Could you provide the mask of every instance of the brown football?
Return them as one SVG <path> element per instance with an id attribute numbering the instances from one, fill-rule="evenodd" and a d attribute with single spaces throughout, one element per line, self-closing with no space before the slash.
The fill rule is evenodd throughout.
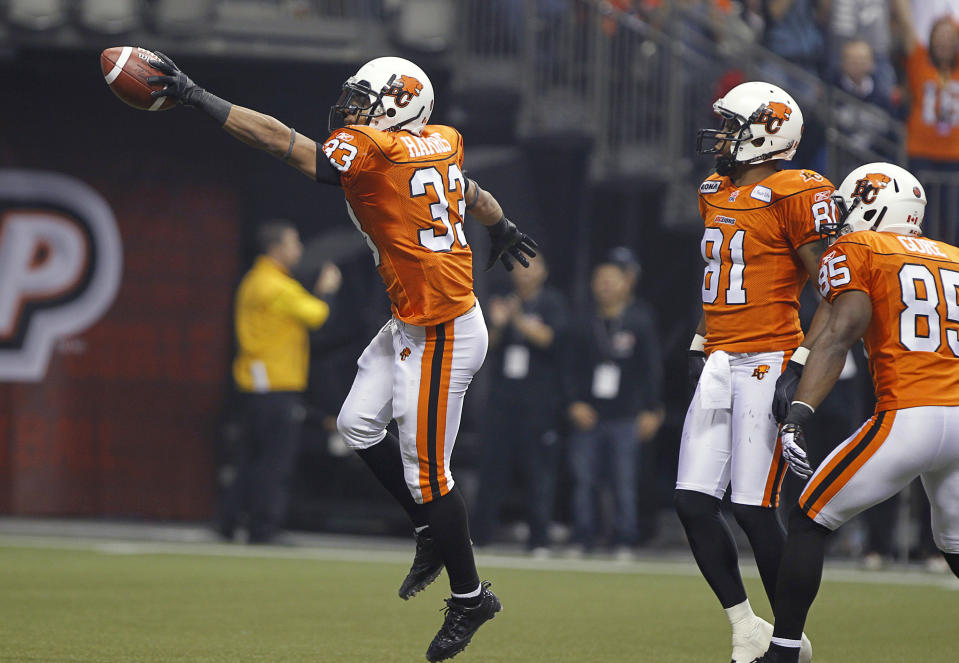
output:
<path id="1" fill-rule="evenodd" d="M 153 52 L 144 48 L 128 46 L 106 48 L 101 54 L 101 69 L 107 83 L 116 96 L 129 105 L 139 109 L 153 111 L 169 109 L 176 105 L 176 101 L 168 97 L 156 99 L 151 98 L 150 93 L 155 90 L 162 89 L 162 85 L 149 85 L 146 77 L 164 74 L 148 64 L 150 60 L 157 59 Z"/>

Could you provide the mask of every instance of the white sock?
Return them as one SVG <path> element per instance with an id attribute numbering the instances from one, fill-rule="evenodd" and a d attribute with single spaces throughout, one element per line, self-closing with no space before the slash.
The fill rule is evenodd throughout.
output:
<path id="1" fill-rule="evenodd" d="M 801 640 L 795 640 L 783 638 L 776 637 L 772 637 L 771 643 L 782 647 L 795 649 L 799 649 L 801 646 Z"/>
<path id="2" fill-rule="evenodd" d="M 747 599 L 741 603 L 725 609 L 728 618 L 731 624 L 735 626 L 737 623 L 755 616 Z"/>
<path id="3" fill-rule="evenodd" d="M 451 593 L 453 598 L 472 598 L 476 597 L 480 595 L 482 589 L 482 585 L 480 583 L 475 590 L 469 593 L 465 594 L 461 594 Z"/>

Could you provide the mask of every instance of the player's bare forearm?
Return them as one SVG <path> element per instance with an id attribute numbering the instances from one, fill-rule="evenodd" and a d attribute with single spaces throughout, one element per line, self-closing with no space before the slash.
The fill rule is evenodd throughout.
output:
<path id="1" fill-rule="evenodd" d="M 482 189 L 474 180 L 470 180 L 470 188 L 467 203 L 471 216 L 485 226 L 492 226 L 499 222 L 503 216 L 503 212 L 502 208 L 496 199 L 489 192 Z"/>
<path id="2" fill-rule="evenodd" d="M 705 315 L 702 313 L 699 322 L 696 328 L 696 334 L 700 335 L 705 337 L 706 331 Z"/>
<path id="3" fill-rule="evenodd" d="M 295 133 L 293 129 L 271 116 L 241 106 L 233 105 L 223 127 L 228 133 L 238 140 L 252 147 L 265 151 L 274 156 L 282 159 L 308 176 L 315 178 L 316 145 L 314 141 Z"/>
<path id="4" fill-rule="evenodd" d="M 812 348 L 819 336 L 823 333 L 830 318 L 831 306 L 825 299 L 821 299 L 810 324 L 809 330 L 806 332 L 802 346 L 808 348 Z"/>
<path id="5" fill-rule="evenodd" d="M 870 297 L 861 291 L 850 291 L 839 296 L 829 310 L 828 320 L 812 347 L 793 400 L 804 402 L 815 408 L 820 405 L 837 381 L 845 363 L 847 354 L 852 345 L 863 336 L 871 320 L 872 308 Z"/>
<path id="6" fill-rule="evenodd" d="M 278 157 L 282 156 L 286 152 L 290 137 L 290 128 L 275 118 L 244 107 L 233 105 L 228 116 L 223 128 L 235 138 L 255 148 L 263 150 Z"/>

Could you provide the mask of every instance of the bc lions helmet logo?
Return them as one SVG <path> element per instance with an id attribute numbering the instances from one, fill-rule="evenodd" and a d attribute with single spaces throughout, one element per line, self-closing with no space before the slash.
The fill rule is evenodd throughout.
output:
<path id="1" fill-rule="evenodd" d="M 415 78 L 405 75 L 395 76 L 391 80 L 389 88 L 384 96 L 391 96 L 395 97 L 396 106 L 401 107 L 406 107 L 414 97 L 418 96 L 423 89 L 423 85 Z"/>
<path id="2" fill-rule="evenodd" d="M 870 173 L 863 178 L 858 180 L 852 196 L 859 199 L 865 204 L 871 204 L 876 200 L 879 190 L 884 189 L 892 181 L 890 177 L 880 173 Z"/>
<path id="3" fill-rule="evenodd" d="M 792 110 L 787 104 L 780 102 L 776 102 L 770 101 L 755 114 L 751 124 L 763 124 L 769 134 L 774 134 L 778 132 L 782 126 L 791 116 Z"/>

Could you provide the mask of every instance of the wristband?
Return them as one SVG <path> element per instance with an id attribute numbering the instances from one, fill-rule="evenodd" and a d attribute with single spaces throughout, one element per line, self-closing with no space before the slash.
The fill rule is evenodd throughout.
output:
<path id="1" fill-rule="evenodd" d="M 700 352 L 704 353 L 705 349 L 705 342 L 706 340 L 704 336 L 698 333 L 697 332 L 694 336 L 689 349 L 690 352 Z"/>
<path id="2" fill-rule="evenodd" d="M 800 366 L 804 366 L 809 355 L 809 349 L 803 346 L 799 346 L 794 352 L 790 360 L 800 365 Z"/>
<path id="3" fill-rule="evenodd" d="M 208 114 L 222 126 L 226 121 L 232 108 L 232 104 L 200 88 L 192 97 L 189 101 L 190 104 L 202 110 Z"/>
<path id="4" fill-rule="evenodd" d="M 791 404 L 789 411 L 783 423 L 784 425 L 790 423 L 802 426 L 815 412 L 815 408 L 807 403 L 802 401 L 794 400 Z"/>
<path id="5" fill-rule="evenodd" d="M 505 233 L 507 229 L 508 219 L 503 215 L 496 223 L 487 227 L 488 232 L 493 236 L 497 236 Z"/>
<path id="6" fill-rule="evenodd" d="M 291 156 L 295 142 L 296 134 L 295 128 L 291 127 L 291 134 L 289 146 L 285 154 L 281 157 L 281 160 L 285 161 Z"/>

